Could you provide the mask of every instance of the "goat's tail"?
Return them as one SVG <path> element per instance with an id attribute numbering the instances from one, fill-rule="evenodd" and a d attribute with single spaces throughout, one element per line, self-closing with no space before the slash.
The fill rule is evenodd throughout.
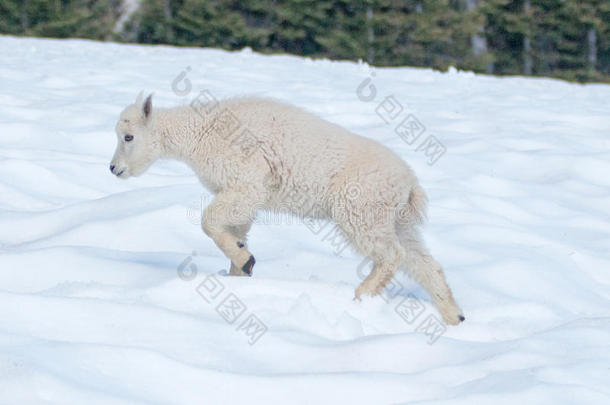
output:
<path id="1" fill-rule="evenodd" d="M 408 200 L 410 211 L 410 215 L 414 224 L 419 224 L 423 223 L 426 218 L 427 197 L 422 187 L 417 183 L 411 188 Z"/>

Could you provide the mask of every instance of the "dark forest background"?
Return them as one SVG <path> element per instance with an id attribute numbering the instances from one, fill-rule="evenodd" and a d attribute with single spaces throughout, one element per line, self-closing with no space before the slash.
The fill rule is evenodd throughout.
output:
<path id="1" fill-rule="evenodd" d="M 239 1 L 217 0 L 0 0 L 0 33 L 6 34 L 63 38 L 74 37 L 137 43 L 211 47 L 233 50 L 248 46 L 259 52 L 283 52 L 305 56 L 338 59 L 363 60 L 378 66 L 424 66 L 444 70 L 451 66 L 461 69 L 494 74 L 515 74 L 557 77 L 577 81 L 610 81 L 610 0 L 369 0 L 353 1 L 331 0 L 247 0 Z"/>

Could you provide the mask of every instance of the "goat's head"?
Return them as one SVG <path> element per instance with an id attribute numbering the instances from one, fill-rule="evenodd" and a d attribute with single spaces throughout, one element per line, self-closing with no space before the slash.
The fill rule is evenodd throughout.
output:
<path id="1" fill-rule="evenodd" d="M 141 92 L 135 103 L 126 107 L 122 112 L 116 125 L 117 145 L 114 155 L 110 164 L 110 169 L 113 174 L 121 178 L 127 178 L 131 176 L 137 176 L 145 172 L 152 163 L 160 157 L 160 143 L 159 134 L 154 131 L 152 116 L 152 93 L 144 100 Z"/>

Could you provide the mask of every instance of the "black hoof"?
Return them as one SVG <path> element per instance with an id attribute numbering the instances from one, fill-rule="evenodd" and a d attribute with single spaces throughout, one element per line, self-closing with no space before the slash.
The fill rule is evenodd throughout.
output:
<path id="1" fill-rule="evenodd" d="M 462 315 L 460 315 L 459 318 L 460 322 L 463 322 L 465 319 L 466 318 Z"/>
<path id="2" fill-rule="evenodd" d="M 251 255 L 247 262 L 246 262 L 242 268 L 242 271 L 249 276 L 253 275 L 252 274 L 252 269 L 255 263 L 255 260 L 253 256 Z"/>

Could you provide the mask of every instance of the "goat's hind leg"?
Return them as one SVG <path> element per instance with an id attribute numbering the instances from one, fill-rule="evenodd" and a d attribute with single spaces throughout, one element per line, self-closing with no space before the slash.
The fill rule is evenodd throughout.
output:
<path id="1" fill-rule="evenodd" d="M 391 280 L 399 268 L 404 258 L 404 254 L 398 240 L 394 241 L 388 241 L 382 244 L 378 244 L 377 248 L 369 254 L 374 262 L 374 266 L 371 272 L 367 277 L 357 288 L 355 292 L 355 298 L 359 300 L 362 294 L 369 294 L 373 296 L 379 295 Z"/>
<path id="2" fill-rule="evenodd" d="M 371 272 L 361 284 L 355 289 L 355 299 L 359 299 L 364 294 L 369 294 L 373 296 L 380 294 L 394 276 L 404 260 L 404 252 L 394 228 L 393 223 L 389 224 L 384 216 L 380 216 L 378 211 L 370 210 L 365 201 L 355 201 L 347 197 L 345 203 L 334 210 L 335 217 L 334 219 L 354 248 L 361 254 L 372 259 L 374 266 Z"/>
<path id="3" fill-rule="evenodd" d="M 409 274 L 419 283 L 423 286 L 435 303 L 445 322 L 451 325 L 455 325 L 465 320 L 463 313 L 455 301 L 450 288 L 447 283 L 442 267 L 429 253 L 425 246 L 421 243 L 419 234 L 415 229 L 399 225 L 398 233 L 400 241 L 406 252 L 404 263 Z"/>

